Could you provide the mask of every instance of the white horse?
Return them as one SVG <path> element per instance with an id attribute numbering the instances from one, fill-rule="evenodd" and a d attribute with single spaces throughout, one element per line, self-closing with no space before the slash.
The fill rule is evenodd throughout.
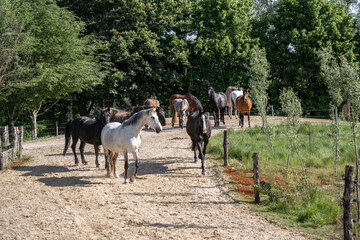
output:
<path id="1" fill-rule="evenodd" d="M 139 133 L 146 123 L 148 125 L 152 128 L 158 133 L 162 131 L 162 127 L 158 119 L 157 113 L 155 108 L 151 108 L 140 111 L 132 116 L 122 124 L 117 122 L 111 122 L 104 126 L 101 133 L 101 139 L 104 150 L 107 169 L 107 174 L 108 178 L 113 170 L 115 177 L 119 177 L 116 171 L 116 160 L 119 153 L 122 152 L 124 153 L 125 165 L 125 183 L 128 183 L 127 171 L 129 166 L 128 161 L 128 153 L 132 153 L 135 160 L 135 165 L 136 167 L 134 175 L 131 179 L 132 182 L 136 177 L 138 169 L 139 163 L 138 155 L 139 149 L 141 142 L 141 138 Z"/>
<path id="2" fill-rule="evenodd" d="M 232 91 L 230 95 L 231 100 L 230 103 L 230 118 L 232 118 L 232 112 L 234 107 L 235 113 L 235 117 L 238 118 L 238 116 L 237 112 L 236 107 L 233 106 L 236 106 L 236 101 L 237 97 L 242 96 L 243 94 L 243 89 L 239 88 L 240 89 L 234 90 Z"/>
<path id="3" fill-rule="evenodd" d="M 173 105 L 175 112 L 177 112 L 179 115 L 179 125 L 182 129 L 183 128 L 183 124 L 185 120 L 185 118 L 189 113 L 189 104 L 187 100 L 185 99 L 174 99 L 173 101 Z M 172 125 L 174 128 L 174 123 Z"/>

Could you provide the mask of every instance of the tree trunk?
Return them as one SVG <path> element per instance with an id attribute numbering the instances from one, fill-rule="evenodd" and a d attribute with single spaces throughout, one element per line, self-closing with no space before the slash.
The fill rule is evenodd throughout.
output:
<path id="1" fill-rule="evenodd" d="M 31 113 L 31 117 L 30 115 L 32 126 L 32 139 L 36 139 L 37 137 L 37 118 L 38 112 L 35 110 L 34 109 Z"/>

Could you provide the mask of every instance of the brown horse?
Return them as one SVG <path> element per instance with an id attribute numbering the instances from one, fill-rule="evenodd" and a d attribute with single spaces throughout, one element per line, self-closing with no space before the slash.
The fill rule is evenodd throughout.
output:
<path id="1" fill-rule="evenodd" d="M 153 100 L 153 98 L 146 99 L 143 104 L 143 106 L 148 107 L 160 107 L 160 103 L 159 102 L 156 98 L 156 96 Z"/>
<path id="2" fill-rule="evenodd" d="M 188 101 L 189 107 L 189 111 L 190 113 L 194 111 L 194 109 L 201 111 L 203 111 L 203 107 L 201 103 L 194 95 L 190 94 L 185 95 L 177 94 L 173 94 L 170 98 L 169 100 L 170 104 L 170 110 L 172 118 L 172 125 L 177 122 L 177 113 L 174 108 L 173 103 L 174 100 L 177 99 L 185 99 Z"/>
<path id="3" fill-rule="evenodd" d="M 248 98 L 249 93 L 249 89 L 246 89 L 243 93 L 243 95 L 236 98 L 236 109 L 239 115 L 239 127 L 240 125 L 242 129 L 244 125 L 244 116 L 246 112 L 248 116 L 248 121 L 249 127 L 250 129 L 250 112 L 252 107 L 252 103 L 249 97 Z"/>

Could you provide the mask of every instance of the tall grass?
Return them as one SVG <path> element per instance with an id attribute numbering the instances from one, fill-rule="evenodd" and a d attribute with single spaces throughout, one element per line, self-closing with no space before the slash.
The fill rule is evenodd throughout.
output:
<path id="1" fill-rule="evenodd" d="M 285 133 L 287 129 L 285 125 L 274 126 L 274 133 L 273 152 L 267 142 L 268 140 L 261 127 L 257 126 L 243 131 L 234 131 L 230 129 L 228 138 L 229 146 L 229 154 L 230 164 L 243 167 L 248 169 L 252 169 L 252 159 L 251 157 L 254 152 L 259 152 L 259 161 L 260 173 L 267 175 L 272 183 L 271 197 L 264 201 L 264 205 L 268 211 L 278 213 L 286 218 L 292 218 L 303 226 L 316 228 L 323 225 L 335 223 L 340 214 L 340 209 L 339 199 L 343 189 L 339 188 L 339 182 L 345 171 L 339 171 L 338 176 L 334 172 L 334 152 L 332 149 L 330 125 L 313 125 L 309 123 L 302 123 L 298 133 L 298 139 L 299 152 L 304 162 L 309 180 L 309 184 L 305 184 L 304 178 L 302 174 L 301 164 L 296 153 L 290 153 L 290 169 L 292 170 L 290 175 L 286 175 L 287 161 L 289 152 L 287 147 L 288 141 Z M 348 123 L 343 122 L 340 125 L 339 157 L 338 162 L 339 169 L 344 169 L 343 166 L 347 164 L 355 164 L 355 157 L 354 146 L 352 142 L 352 131 Z M 223 153 L 223 138 L 222 133 L 212 137 L 209 144 L 208 152 L 222 159 Z M 320 188 L 319 179 L 327 181 L 329 186 L 325 189 Z M 285 182 L 286 186 L 279 184 L 274 180 L 276 176 L 282 178 Z"/>
<path id="2" fill-rule="evenodd" d="M 264 134 L 262 128 L 258 126 L 242 131 L 229 130 L 229 156 L 232 160 L 240 163 L 247 167 L 252 167 L 252 159 L 251 157 L 254 152 L 258 152 L 260 160 L 260 168 L 265 165 L 261 163 L 274 164 L 285 167 L 288 157 L 288 153 L 286 133 L 287 129 L 285 125 L 274 126 L 274 133 L 273 152 L 267 142 L 268 140 Z M 308 171 L 323 172 L 327 174 L 333 174 L 334 159 L 331 140 L 330 126 L 326 125 L 313 125 L 309 123 L 303 123 L 300 128 L 298 138 L 299 152 Z M 349 124 L 344 122 L 340 125 L 339 160 L 339 165 L 355 164 L 354 147 L 352 140 L 352 133 Z M 218 134 L 210 139 L 208 150 L 209 153 L 219 156 L 223 156 L 223 138 L 222 134 Z M 295 152 L 290 153 L 290 167 L 295 168 L 301 168 L 301 164 Z"/>

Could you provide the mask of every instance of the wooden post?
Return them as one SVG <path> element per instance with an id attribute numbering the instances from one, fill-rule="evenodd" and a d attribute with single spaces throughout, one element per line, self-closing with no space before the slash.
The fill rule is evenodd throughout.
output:
<path id="1" fill-rule="evenodd" d="M 55 132 L 56 130 L 55 134 L 57 137 L 59 132 L 58 129 L 58 121 L 56 121 L 55 124 Z"/>
<path id="2" fill-rule="evenodd" d="M 271 113 L 273 117 L 274 115 L 274 109 L 272 104 L 271 106 Z"/>
<path id="3" fill-rule="evenodd" d="M 224 152 L 224 166 L 228 166 L 228 130 L 225 130 L 224 133 L 224 140 L 223 144 Z"/>
<path id="4" fill-rule="evenodd" d="M 258 158 L 259 158 L 258 153 L 253 153 L 252 160 L 253 158 L 253 171 L 254 185 L 260 186 L 259 185 L 259 175 Z M 260 195 L 259 191 L 255 188 L 254 192 L 255 194 L 255 203 L 259 203 L 260 201 Z"/>
<path id="5" fill-rule="evenodd" d="M 343 218 L 344 238 L 346 240 L 353 239 L 353 233 L 352 226 L 353 228 L 352 215 L 352 207 L 351 207 L 353 195 L 353 182 L 354 184 L 353 178 L 353 174 L 354 166 L 352 165 L 346 165 L 345 168 L 345 184 L 343 202 Z"/>
<path id="6" fill-rule="evenodd" d="M 23 144 L 24 128 L 25 127 L 21 126 L 19 128 L 19 147 L 18 158 L 20 158 L 21 160 L 22 156 Z"/>

